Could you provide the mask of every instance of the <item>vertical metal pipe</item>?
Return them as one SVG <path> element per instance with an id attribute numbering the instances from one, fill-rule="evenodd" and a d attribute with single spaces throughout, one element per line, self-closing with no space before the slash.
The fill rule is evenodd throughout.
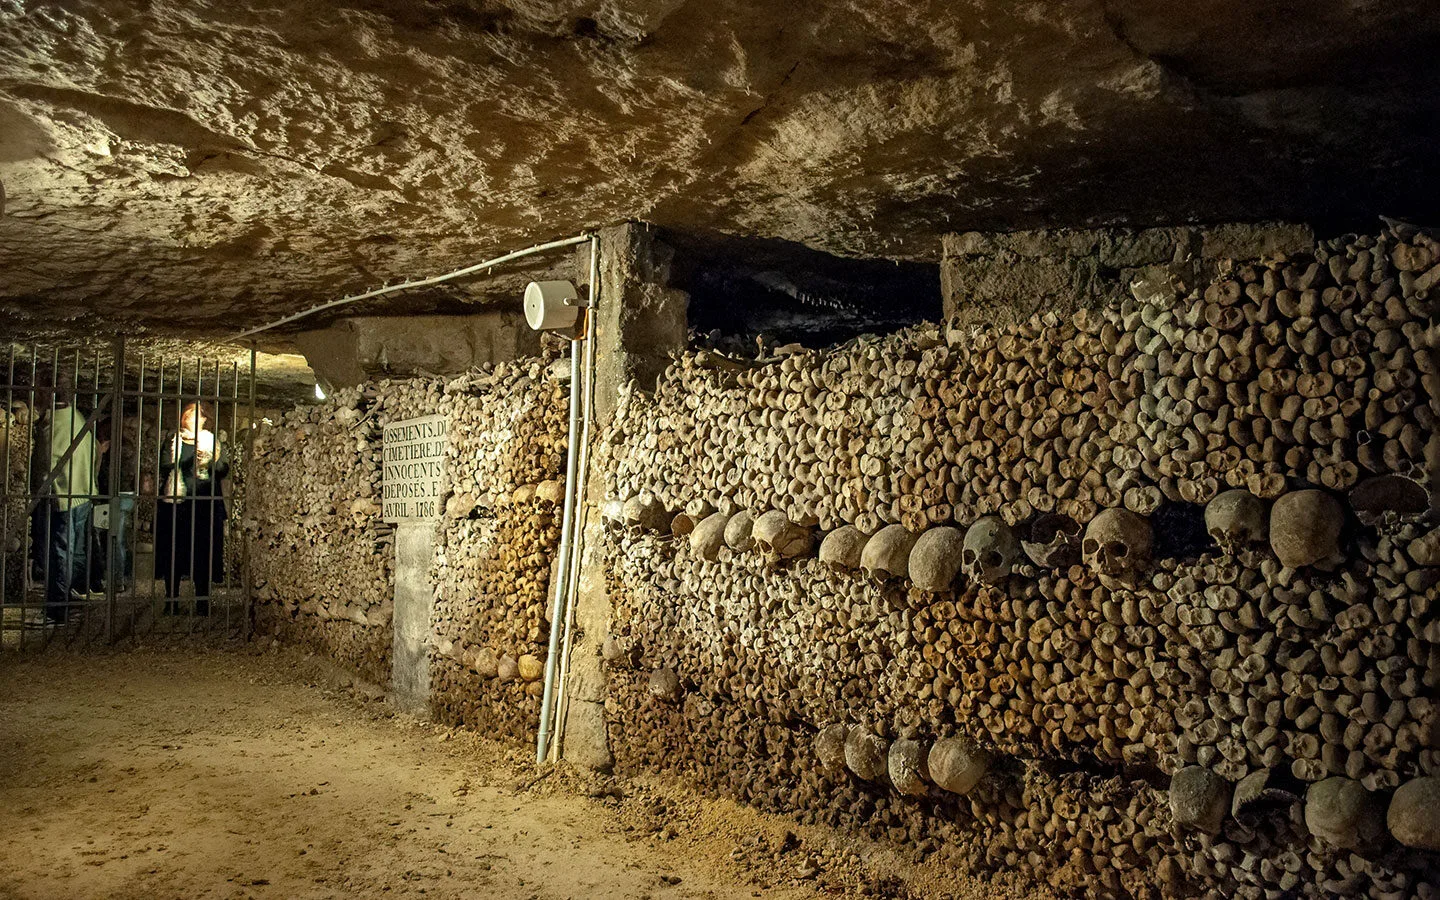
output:
<path id="1" fill-rule="evenodd" d="M 581 339 L 571 340 L 570 353 L 571 369 L 565 501 L 562 518 L 559 572 L 559 584 L 555 587 L 550 616 L 550 631 L 544 676 L 544 687 L 537 743 L 536 764 L 545 762 L 549 744 L 556 672 L 558 664 L 558 652 L 565 596 L 568 591 L 568 579 L 566 575 L 572 550 L 572 529 L 575 510 L 573 501 L 578 465 L 580 397 Z"/>
<path id="2" fill-rule="evenodd" d="M 578 598 L 579 578 L 583 560 L 585 519 L 587 514 L 585 503 L 589 468 L 589 448 L 593 415 L 593 395 L 596 314 L 600 293 L 599 270 L 599 238 L 593 235 L 590 242 L 588 301 L 585 322 L 585 357 L 582 369 L 583 383 L 582 394 L 583 398 L 582 425 L 579 451 L 578 480 L 573 490 L 576 513 L 569 572 L 565 576 L 569 583 L 566 605 L 563 615 L 564 624 L 555 716 L 555 731 L 551 755 L 557 761 L 562 751 L 568 702 L 567 686 L 573 643 L 574 621 Z"/>

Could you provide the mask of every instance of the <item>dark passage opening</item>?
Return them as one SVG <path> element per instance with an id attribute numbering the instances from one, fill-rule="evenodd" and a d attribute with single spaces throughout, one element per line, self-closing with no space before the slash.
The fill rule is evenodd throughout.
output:
<path id="1" fill-rule="evenodd" d="M 938 264 L 910 263 L 840 258 L 790 242 L 668 232 L 663 239 L 677 249 L 670 283 L 690 293 L 689 324 L 697 342 L 730 352 L 755 353 L 758 340 L 770 346 L 797 342 L 813 348 L 836 344 L 864 334 L 883 333 L 943 316 Z"/>

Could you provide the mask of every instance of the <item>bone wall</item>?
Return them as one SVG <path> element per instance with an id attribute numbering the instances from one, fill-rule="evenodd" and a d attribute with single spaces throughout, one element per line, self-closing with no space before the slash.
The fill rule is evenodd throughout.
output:
<path id="1" fill-rule="evenodd" d="M 1276 223 L 1256 225 L 1233 224 L 1211 227 L 1190 226 L 1142 229 L 1050 229 L 1001 233 L 967 232 L 945 236 L 941 278 L 945 316 L 964 324 L 1011 325 L 1041 311 L 1053 310 L 1069 316 L 1079 309 L 1118 302 L 1132 295 L 1132 285 L 1142 294 L 1187 292 L 1190 286 L 1208 284 L 1233 260 L 1314 251 L 1314 237 L 1308 227 Z"/>
<path id="2" fill-rule="evenodd" d="M 437 531 L 433 577 L 437 586 L 431 677 L 433 711 L 438 719 L 532 742 L 538 726 L 543 668 L 549 641 L 548 605 L 552 564 L 557 554 L 562 508 L 568 389 L 557 376 L 562 370 L 568 377 L 568 361 L 553 361 L 529 360 L 453 380 L 446 388 L 445 407 L 450 414 L 449 497 Z"/>
<path id="3" fill-rule="evenodd" d="M 390 421 L 441 412 L 449 415 L 449 445 L 442 491 L 444 515 L 436 524 L 432 578 L 436 588 L 430 675 L 432 713 L 437 719 L 522 736 L 538 722 L 538 680 L 548 640 L 548 624 L 544 618 L 551 563 L 558 540 L 567 389 L 556 378 L 551 356 L 504 363 L 454 378 L 387 381 L 336 391 L 327 402 L 290 411 L 258 437 L 245 526 L 251 529 L 257 630 L 337 659 L 376 683 L 388 684 L 393 635 L 394 529 L 380 520 L 381 437 Z"/>
<path id="4" fill-rule="evenodd" d="M 1001 328 L 923 327 L 755 365 L 700 351 L 677 360 L 653 394 L 627 393 L 595 458 L 606 473 L 606 571 L 614 606 L 606 660 L 611 744 L 620 769 L 669 771 L 764 807 L 853 828 L 974 871 L 1021 868 L 1069 895 L 1437 897 L 1440 629 L 1434 613 L 1440 542 L 1429 500 L 1437 405 L 1433 287 L 1440 279 L 1440 243 L 1400 226 L 1263 259 L 1226 261 L 1215 280 L 1179 296 L 1154 293 L 1066 316 L 1050 311 Z"/>

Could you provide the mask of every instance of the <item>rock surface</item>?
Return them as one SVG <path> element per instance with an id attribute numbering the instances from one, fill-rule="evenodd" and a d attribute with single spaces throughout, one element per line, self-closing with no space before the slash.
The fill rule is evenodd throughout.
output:
<path id="1" fill-rule="evenodd" d="M 1378 5 L 1326 0 L 1265 4 L 1204 0 L 1179 9 L 1159 0 L 1072 0 L 1051 4 L 850 1 L 780 6 L 751 0 L 402 3 L 395 0 L 273 0 L 263 3 L 96 0 L 22 3 L 0 3 L 0 174 L 6 201 L 0 225 L 0 310 L 10 331 L 126 325 L 212 336 L 396 278 L 438 272 L 517 247 L 631 216 L 691 231 L 779 238 L 846 255 L 938 261 L 942 233 L 1042 226 L 1430 214 L 1437 167 L 1427 128 L 1436 113 L 1440 6 L 1415 0 Z M 406 302 L 475 300 L 466 286 Z"/>

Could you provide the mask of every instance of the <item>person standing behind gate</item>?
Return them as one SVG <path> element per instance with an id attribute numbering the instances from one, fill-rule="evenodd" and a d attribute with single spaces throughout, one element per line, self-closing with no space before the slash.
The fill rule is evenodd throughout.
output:
<path id="1" fill-rule="evenodd" d="M 46 579 L 46 619 L 49 624 L 63 625 L 69 620 L 72 602 L 82 603 L 87 599 L 88 577 L 87 555 L 92 499 L 96 492 L 95 467 L 98 454 L 93 433 L 85 430 L 86 415 L 75 406 L 73 380 L 63 372 L 55 377 L 53 410 L 46 413 L 42 428 L 44 435 L 37 443 L 42 466 L 36 468 L 38 477 L 51 477 L 46 505 L 36 508 L 38 532 L 45 537 L 47 546 Z M 61 465 L 68 451 L 70 457 Z"/>
<path id="2" fill-rule="evenodd" d="M 156 561 L 164 576 L 166 591 L 165 615 L 179 614 L 179 581 L 187 576 L 193 579 L 196 597 L 195 614 L 208 616 L 211 579 L 223 577 L 224 535 L 226 512 L 222 491 L 223 479 L 228 475 L 229 465 L 225 451 L 209 428 L 209 413 L 202 405 L 192 402 L 182 412 L 179 430 L 163 442 L 160 461 L 161 493 L 156 522 Z"/>

